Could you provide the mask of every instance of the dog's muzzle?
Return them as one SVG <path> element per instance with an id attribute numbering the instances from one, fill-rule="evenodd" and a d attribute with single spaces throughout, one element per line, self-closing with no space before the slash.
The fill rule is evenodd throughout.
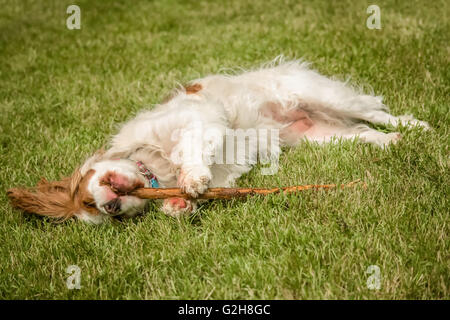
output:
<path id="1" fill-rule="evenodd" d="M 116 198 L 112 200 L 111 200 L 104 205 L 103 206 L 106 212 L 112 215 L 118 214 L 120 212 L 121 206 L 121 202 L 120 198 Z"/>

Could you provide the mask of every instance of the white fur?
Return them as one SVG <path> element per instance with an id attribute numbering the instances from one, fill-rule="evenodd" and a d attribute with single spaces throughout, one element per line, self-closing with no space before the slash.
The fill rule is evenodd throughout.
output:
<path id="1" fill-rule="evenodd" d="M 304 139 L 312 141 L 325 142 L 332 141 L 333 136 L 348 139 L 359 138 L 363 141 L 383 147 L 400 139 L 399 133 L 386 134 L 375 130 L 362 123 L 362 120 L 376 124 L 409 125 L 417 125 L 427 128 L 428 125 L 409 116 L 396 117 L 388 113 L 388 109 L 382 102 L 382 97 L 365 94 L 343 82 L 332 80 L 310 69 L 306 63 L 300 61 L 276 62 L 256 70 L 236 75 L 214 75 L 192 81 L 193 84 L 201 84 L 202 90 L 190 95 L 180 88 L 172 99 L 150 111 L 144 111 L 123 126 L 118 134 L 113 137 L 110 148 L 103 155 L 92 158 L 83 166 L 84 172 L 93 167 L 100 171 L 116 166 L 109 159 L 118 158 L 142 161 L 158 178 L 161 187 L 180 187 L 192 196 L 196 196 L 210 187 L 230 187 L 241 174 L 249 171 L 252 163 L 242 164 L 224 164 L 210 163 L 215 151 L 223 148 L 227 129 L 278 129 L 282 134 L 280 141 L 282 145 L 295 145 Z M 276 105 L 282 115 L 294 110 L 301 110 L 308 114 L 314 124 L 311 128 L 300 134 L 289 130 L 289 126 L 294 121 L 282 123 L 264 115 L 263 109 L 269 104 Z M 215 132 L 209 136 L 202 136 L 199 140 L 190 138 L 195 131 L 198 124 L 202 126 L 203 132 Z M 98 202 L 101 203 L 100 187 L 96 179 L 89 187 Z M 200 162 L 193 161 L 188 155 L 193 147 L 202 154 Z M 121 168 L 128 175 L 136 175 L 136 167 L 130 166 Z M 165 206 L 164 210 L 171 215 L 176 215 L 173 209 Z M 279 154 L 279 147 L 271 150 L 269 146 L 266 151 Z M 256 154 L 250 154 L 247 159 L 256 160 Z"/>

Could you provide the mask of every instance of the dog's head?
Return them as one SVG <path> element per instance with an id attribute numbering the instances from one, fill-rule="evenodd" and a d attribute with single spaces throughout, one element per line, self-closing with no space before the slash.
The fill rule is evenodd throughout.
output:
<path id="1" fill-rule="evenodd" d="M 122 215 L 131 216 L 143 210 L 146 201 L 129 194 L 137 188 L 149 187 L 149 182 L 142 174 L 136 162 L 126 159 L 111 160 L 88 161 L 81 169 L 77 169 L 73 175 L 64 179 L 52 182 L 42 179 L 35 188 L 28 189 L 16 188 L 8 190 L 8 195 L 13 205 L 23 211 L 51 217 L 63 220 L 74 217 L 93 223 L 100 223 L 110 217 Z"/>

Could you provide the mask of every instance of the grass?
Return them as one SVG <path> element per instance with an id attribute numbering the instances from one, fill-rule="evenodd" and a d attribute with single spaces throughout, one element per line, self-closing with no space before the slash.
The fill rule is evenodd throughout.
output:
<path id="1" fill-rule="evenodd" d="M 68 30 L 65 25 L 66 9 L 74 1 L 0 1 L 0 248 L 0 299 L 237 299 L 449 299 L 449 97 L 450 86 L 448 1 L 380 1 L 382 30 L 371 30 L 366 27 L 368 1 L 226 1 L 75 1 L 81 8 L 81 30 Z M 107 142 L 119 124 L 131 118 L 138 111 L 158 103 L 178 83 L 231 67 L 254 67 L 279 55 L 308 59 L 322 73 L 352 80 L 383 96 L 394 114 L 411 113 L 434 128 L 430 131 L 400 129 L 405 139 L 387 151 L 350 141 L 321 147 L 313 144 L 304 144 L 282 154 L 280 171 L 274 176 L 260 176 L 258 168 L 240 179 L 239 185 L 264 187 L 319 183 L 340 183 L 362 178 L 369 187 L 327 192 L 306 192 L 298 195 L 251 198 L 246 201 L 212 202 L 205 204 L 197 215 L 179 221 L 165 216 L 154 208 L 144 215 L 119 224 L 91 226 L 74 221 L 56 225 L 45 219 L 24 215 L 10 207 L 4 192 L 12 186 L 33 185 L 43 176 L 52 179 L 67 175 L 89 155 Z M 81 270 L 81 290 L 69 290 L 66 286 L 66 267 L 77 264 Z M 369 265 L 378 265 L 381 273 L 381 290 L 369 290 L 366 285 Z"/>

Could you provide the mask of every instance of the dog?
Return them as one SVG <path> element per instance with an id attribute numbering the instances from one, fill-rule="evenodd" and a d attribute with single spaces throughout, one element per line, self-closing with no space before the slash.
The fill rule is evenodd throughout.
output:
<path id="1" fill-rule="evenodd" d="M 161 208 L 164 213 L 176 217 L 196 211 L 197 202 L 195 198 L 210 187 L 231 187 L 242 174 L 248 172 L 261 154 L 266 154 L 265 160 L 276 159 L 281 151 L 280 146 L 294 146 L 306 140 L 320 143 L 335 142 L 342 139 L 355 139 L 382 147 L 395 143 L 402 137 L 399 133 L 384 133 L 369 127 L 367 123 L 397 126 L 419 126 L 427 129 L 429 125 L 410 116 L 394 116 L 389 113 L 380 96 L 366 94 L 344 82 L 328 78 L 311 69 L 309 64 L 301 60 L 287 61 L 277 59 L 272 62 L 254 70 L 232 75 L 222 74 L 204 77 L 179 88 L 165 101 L 151 110 L 144 111 L 122 126 L 118 134 L 112 137 L 109 148 L 92 156 L 71 176 L 60 181 L 50 182 L 44 179 L 33 189 L 14 188 L 7 191 L 12 205 L 27 212 L 64 220 L 74 217 L 90 223 L 99 224 L 117 216 L 131 217 L 144 210 L 147 200 L 140 199 L 130 194 L 133 190 L 143 187 L 179 187 L 193 199 L 170 198 L 163 201 Z M 239 130 L 252 130 L 257 133 L 255 139 L 246 137 L 244 147 L 226 146 L 227 136 Z M 244 154 L 244 161 L 218 161 L 217 153 L 249 147 L 259 146 Z M 275 133 L 268 144 L 268 132 Z M 195 134 L 201 127 L 201 135 Z"/>

